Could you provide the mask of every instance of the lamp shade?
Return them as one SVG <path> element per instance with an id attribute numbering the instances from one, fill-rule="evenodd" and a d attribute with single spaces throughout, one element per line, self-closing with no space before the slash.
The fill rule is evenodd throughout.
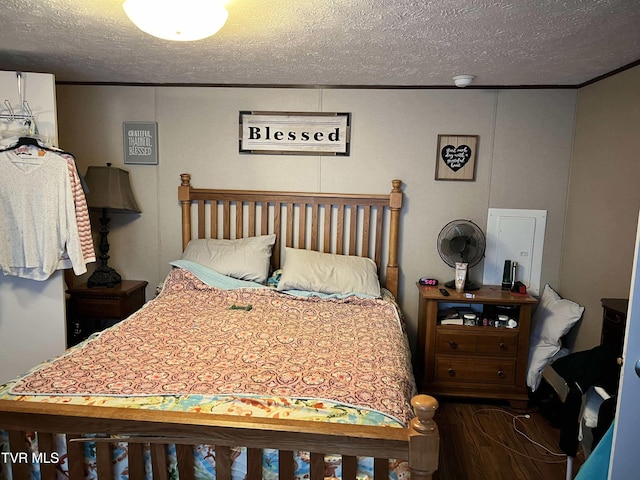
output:
<path id="1" fill-rule="evenodd" d="M 106 166 L 90 166 L 87 171 L 85 179 L 89 190 L 86 197 L 88 207 L 92 209 L 105 209 L 109 212 L 114 213 L 142 213 L 135 200 L 131 186 L 128 171 L 108 165 Z"/>
<path id="2" fill-rule="evenodd" d="M 227 21 L 228 13 L 224 6 L 224 0 L 126 0 L 123 4 L 123 9 L 131 21 L 142 31 L 159 38 L 176 41 L 191 41 L 203 39 L 213 35 L 219 31 Z"/>

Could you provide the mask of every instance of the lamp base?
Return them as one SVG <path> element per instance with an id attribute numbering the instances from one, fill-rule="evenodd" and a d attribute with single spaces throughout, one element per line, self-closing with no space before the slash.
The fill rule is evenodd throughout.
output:
<path id="1" fill-rule="evenodd" d="M 97 287 L 102 287 L 113 288 L 117 284 L 121 283 L 121 276 L 112 268 L 106 265 L 102 265 L 97 268 L 89 278 L 86 285 L 90 288 Z"/>
<path id="2" fill-rule="evenodd" d="M 472 291 L 479 290 L 482 286 L 468 279 L 466 279 L 464 289 L 464 291 Z M 453 289 L 456 289 L 455 280 L 452 280 L 445 283 L 445 287 Z"/>

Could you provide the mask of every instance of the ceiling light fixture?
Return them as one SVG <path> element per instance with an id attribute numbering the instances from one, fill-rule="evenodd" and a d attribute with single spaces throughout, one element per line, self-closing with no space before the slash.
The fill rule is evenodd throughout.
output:
<path id="1" fill-rule="evenodd" d="M 175 41 L 191 41 L 203 39 L 211 36 L 218 32 L 224 25 L 228 17 L 228 13 L 224 6 L 225 0 L 126 0 L 123 4 L 123 9 L 131 21 L 142 31 L 159 38 Z"/>
<path id="2" fill-rule="evenodd" d="M 466 74 L 459 74 L 461 75 L 456 75 L 452 77 L 452 79 L 457 87 L 463 88 L 471 84 L 475 78 L 475 76 L 474 75 Z"/>

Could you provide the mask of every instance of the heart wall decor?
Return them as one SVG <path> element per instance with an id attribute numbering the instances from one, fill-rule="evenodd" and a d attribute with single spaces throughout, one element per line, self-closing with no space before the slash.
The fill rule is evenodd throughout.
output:
<path id="1" fill-rule="evenodd" d="M 455 147 L 452 145 L 446 145 L 441 151 L 441 156 L 447 166 L 452 170 L 456 172 L 466 165 L 471 157 L 471 151 L 470 147 L 466 145 L 462 145 Z"/>
<path id="2" fill-rule="evenodd" d="M 438 135 L 438 139 L 435 180 L 462 180 L 471 181 L 475 180 L 476 158 L 479 137 L 476 135 Z"/>

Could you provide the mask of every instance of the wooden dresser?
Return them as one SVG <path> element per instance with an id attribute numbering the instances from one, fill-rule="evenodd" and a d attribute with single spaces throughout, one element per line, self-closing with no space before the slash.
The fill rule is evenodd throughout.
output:
<path id="1" fill-rule="evenodd" d="M 443 296 L 438 287 L 418 286 L 419 293 L 418 358 L 415 367 L 420 391 L 435 396 L 486 398 L 508 400 L 515 408 L 526 408 L 528 399 L 526 381 L 532 306 L 538 302 L 534 297 L 527 295 L 517 295 L 502 290 L 500 286 L 485 286 L 475 292 L 467 292 L 474 295 L 471 299 L 448 288 L 450 296 Z M 453 325 L 440 325 L 439 314 L 445 306 L 466 306 L 478 312 L 478 326 Z M 516 328 L 494 327 L 497 315 L 507 313 L 519 323 Z M 487 326 L 483 325 L 483 318 L 487 319 Z"/>

